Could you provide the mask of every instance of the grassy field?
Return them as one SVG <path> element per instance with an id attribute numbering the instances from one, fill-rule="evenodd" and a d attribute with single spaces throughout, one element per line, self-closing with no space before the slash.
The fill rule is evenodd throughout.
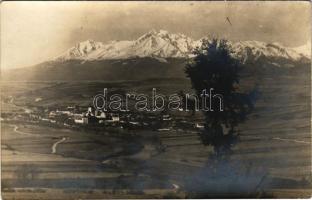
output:
<path id="1" fill-rule="evenodd" d="M 256 104 L 255 109 L 246 122 L 240 125 L 240 141 L 233 149 L 233 153 L 226 162 L 216 165 L 209 159 L 212 149 L 201 144 L 196 132 L 178 131 L 173 130 L 160 132 L 146 131 L 137 131 L 137 137 L 130 141 L 119 138 L 94 133 L 27 124 L 14 124 L 2 123 L 1 127 L 2 141 L 2 189 L 5 199 L 37 199 L 118 198 L 215 197 L 262 197 L 311 197 L 311 122 L 310 83 L 308 78 L 302 74 L 302 77 L 278 77 L 264 78 L 257 80 L 261 95 Z M 100 82 L 42 83 L 6 83 L 2 85 L 4 97 L 13 96 L 15 107 L 10 104 L 15 111 L 28 105 L 37 106 L 45 106 L 61 104 L 82 104 L 87 105 L 95 94 L 102 91 L 103 87 L 126 91 L 130 89 L 141 92 L 148 92 L 153 87 L 160 88 L 161 93 L 165 94 L 182 89 L 190 90 L 190 85 L 184 80 L 155 80 L 140 82 L 135 81 L 110 83 Z M 252 79 L 245 79 L 241 84 L 249 86 L 256 81 Z M 165 151 L 159 152 L 156 147 L 161 143 L 166 146 Z M 55 154 L 52 147 L 58 142 Z M 39 97 L 43 100 L 38 102 L 33 100 Z M 218 166 L 216 173 L 212 167 Z"/>

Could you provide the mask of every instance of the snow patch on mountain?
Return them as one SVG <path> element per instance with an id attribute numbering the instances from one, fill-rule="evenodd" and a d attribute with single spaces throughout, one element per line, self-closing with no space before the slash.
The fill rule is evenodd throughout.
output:
<path id="1" fill-rule="evenodd" d="M 297 52 L 310 58 L 311 56 L 311 42 L 309 39 L 306 44 L 296 47 L 293 48 L 293 50 Z"/>

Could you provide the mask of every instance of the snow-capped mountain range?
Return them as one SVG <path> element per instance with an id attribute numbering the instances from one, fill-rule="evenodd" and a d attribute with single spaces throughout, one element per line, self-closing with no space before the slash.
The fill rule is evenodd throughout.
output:
<path id="1" fill-rule="evenodd" d="M 58 80 L 66 81 L 97 80 L 113 81 L 118 80 L 134 80 L 166 78 L 185 78 L 185 74 L 184 69 L 188 58 L 192 57 L 194 48 L 201 46 L 202 40 L 195 40 L 183 34 L 174 34 L 164 30 L 159 31 L 151 31 L 132 41 L 112 41 L 106 44 L 90 40 L 78 43 L 74 46 L 55 58 L 39 64 L 32 66 L 3 72 L 3 77 L 7 80 L 32 80 L 44 81 L 49 80 L 53 81 Z M 267 43 L 256 41 L 242 41 L 238 42 L 228 41 L 232 47 L 234 56 L 238 58 L 246 64 L 242 73 L 253 75 L 267 75 L 271 77 L 277 74 L 302 74 L 309 73 L 311 63 L 310 56 L 310 44 L 295 48 L 291 48 L 275 43 Z"/>
<path id="2" fill-rule="evenodd" d="M 181 33 L 176 34 L 163 30 L 157 31 L 153 30 L 132 41 L 112 41 L 106 44 L 105 44 L 91 40 L 87 40 L 79 43 L 62 54 L 56 57 L 53 61 L 84 60 L 86 61 L 91 60 L 125 59 L 139 57 L 139 58 L 146 57 L 163 58 L 161 59 L 170 58 L 178 58 L 193 57 L 192 53 L 193 49 L 201 45 L 203 39 L 195 40 Z M 310 60 L 311 45 L 309 44 L 294 48 L 289 48 L 277 43 L 268 43 L 256 41 L 241 41 L 239 42 L 230 42 L 230 44 L 234 50 L 234 56 L 235 56 L 244 60 L 251 59 L 256 60 L 261 57 L 283 59 L 294 61 L 306 60 Z"/>

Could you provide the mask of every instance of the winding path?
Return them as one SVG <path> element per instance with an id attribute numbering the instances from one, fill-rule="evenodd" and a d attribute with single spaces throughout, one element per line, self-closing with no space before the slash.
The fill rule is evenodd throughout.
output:
<path id="1" fill-rule="evenodd" d="M 177 190 L 180 189 L 180 186 L 176 184 L 172 183 L 172 185 L 176 191 Z"/>
<path id="2" fill-rule="evenodd" d="M 12 125 L 13 129 L 14 128 L 13 130 L 14 132 L 22 135 L 33 136 L 37 137 L 41 135 L 33 134 L 17 130 L 20 128 L 16 125 Z M 59 140 L 52 145 L 52 152 L 50 153 L 55 154 L 57 149 L 56 149 L 58 144 L 59 144 L 65 141 L 66 139 L 66 137 L 63 137 L 63 138 Z"/>
<path id="3" fill-rule="evenodd" d="M 63 138 L 59 140 L 52 145 L 52 154 L 55 154 L 56 152 L 57 145 L 65 141 L 66 139 L 66 137 L 63 137 Z"/>
<path id="4" fill-rule="evenodd" d="M 299 140 L 293 139 L 282 138 L 276 137 L 272 137 L 274 138 L 270 138 L 270 139 L 283 141 L 288 142 L 300 143 L 305 144 L 311 144 L 311 142 Z M 267 138 L 256 136 L 244 136 L 246 137 L 258 139 L 265 139 Z"/>
<path id="5" fill-rule="evenodd" d="M 304 141 L 293 139 L 288 139 L 276 137 L 275 137 L 271 139 L 278 140 L 289 142 L 301 143 L 306 144 L 312 144 L 310 142 Z"/>
<path id="6" fill-rule="evenodd" d="M 37 137 L 39 135 L 28 133 L 21 131 L 18 130 L 19 127 L 17 125 L 13 125 L 11 126 L 15 129 L 13 129 L 14 132 L 22 135 L 35 136 Z"/>

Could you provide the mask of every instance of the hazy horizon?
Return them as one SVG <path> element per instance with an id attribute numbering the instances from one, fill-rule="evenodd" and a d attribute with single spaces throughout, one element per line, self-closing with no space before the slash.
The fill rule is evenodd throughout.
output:
<path id="1" fill-rule="evenodd" d="M 266 42 L 276 42 L 286 46 L 292 47 L 304 45 L 310 41 L 310 2 L 183 2 L 3 2 L 1 9 L 1 69 L 9 69 L 30 66 L 50 59 L 60 54 L 77 43 L 89 39 L 106 43 L 112 40 L 133 40 L 153 29 L 158 30 L 162 29 L 174 33 L 182 33 L 196 40 L 209 35 L 224 37 L 230 40 L 254 40 Z"/>

